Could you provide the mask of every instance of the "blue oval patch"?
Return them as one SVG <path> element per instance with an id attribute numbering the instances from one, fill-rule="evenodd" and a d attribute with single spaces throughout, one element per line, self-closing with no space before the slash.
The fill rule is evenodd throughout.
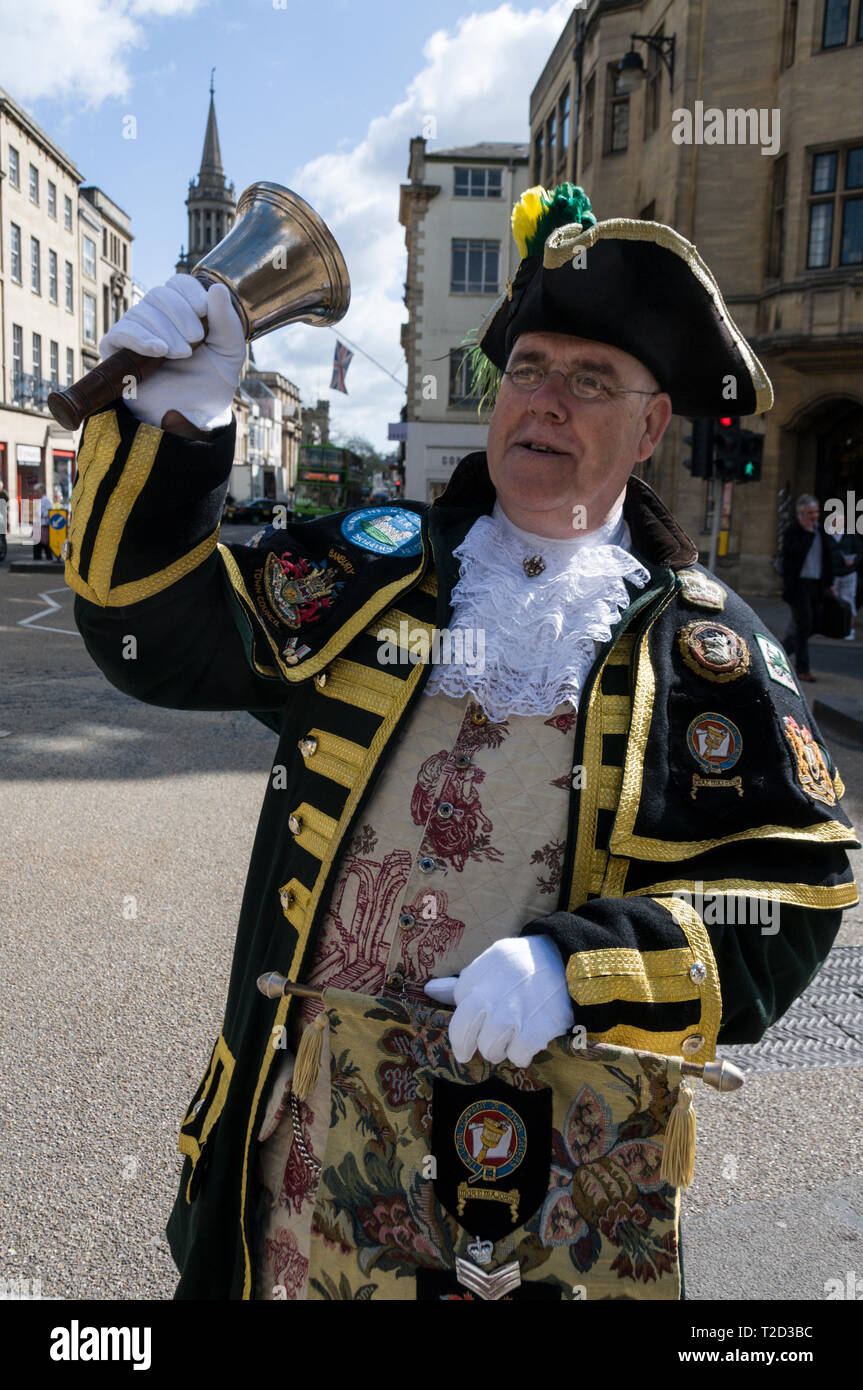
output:
<path id="1" fill-rule="evenodd" d="M 421 529 L 421 517 L 415 513 L 397 507 L 373 507 L 354 512 L 341 522 L 341 532 L 345 539 L 358 547 L 375 553 L 406 557 L 419 554 L 422 550 Z"/>

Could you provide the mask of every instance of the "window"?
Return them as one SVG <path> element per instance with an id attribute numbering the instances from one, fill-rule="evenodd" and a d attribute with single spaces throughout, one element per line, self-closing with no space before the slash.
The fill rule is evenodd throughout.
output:
<path id="1" fill-rule="evenodd" d="M 72 232 L 72 202 L 70 197 L 64 195 L 64 225 L 66 230 Z"/>
<path id="2" fill-rule="evenodd" d="M 73 289 L 73 266 L 69 261 L 65 261 L 65 307 L 67 311 L 74 312 Z"/>
<path id="3" fill-rule="evenodd" d="M 16 381 L 23 373 L 23 330 L 21 326 L 12 324 L 12 340 L 13 376 Z"/>
<path id="4" fill-rule="evenodd" d="M 594 72 L 586 84 L 584 100 L 583 155 L 583 167 L 589 165 L 593 157 L 594 135 L 595 89 L 595 81 L 596 75 Z"/>
<path id="5" fill-rule="evenodd" d="M 502 172 L 499 168 L 454 168 L 454 197 L 502 198 Z M 123 247 L 123 264 L 126 269 L 126 247 L 124 242 Z"/>
<path id="6" fill-rule="evenodd" d="M 826 0 L 824 12 L 824 20 L 822 36 L 822 48 L 826 48 L 844 45 L 847 40 L 850 0 Z"/>
<path id="7" fill-rule="evenodd" d="M 42 373 L 42 342 L 40 334 L 33 333 L 32 338 L 32 349 L 33 375 L 40 379 Z"/>
<path id="8" fill-rule="evenodd" d="M 834 265 L 858 265 L 863 263 L 863 145 L 815 153 L 812 158 L 810 192 L 807 268 L 814 269 L 828 268 Z"/>
<path id="9" fill-rule="evenodd" d="M 111 327 L 110 310 L 110 295 L 108 285 L 103 285 L 103 332 L 107 333 Z"/>
<path id="10" fill-rule="evenodd" d="M 785 0 L 780 71 L 784 71 L 794 63 L 797 20 L 798 0 Z"/>
<path id="11" fill-rule="evenodd" d="M 546 170 L 550 183 L 555 166 L 556 124 L 556 118 L 553 112 L 547 120 L 546 129 Z"/>
<path id="12" fill-rule="evenodd" d="M 39 240 L 31 236 L 31 288 L 34 293 L 41 294 L 41 278 L 40 245 Z"/>
<path id="13" fill-rule="evenodd" d="M 628 146 L 629 112 L 629 95 L 621 90 L 621 78 L 615 65 L 609 65 L 606 78 L 607 108 L 606 116 L 607 124 L 606 153 L 624 152 Z"/>
<path id="14" fill-rule="evenodd" d="M 454 239 L 452 243 L 451 293 L 496 294 L 498 290 L 499 241 L 472 239 Z"/>
<path id="15" fill-rule="evenodd" d="M 96 279 L 96 243 L 89 237 L 84 235 L 82 239 L 83 257 L 83 269 L 85 274 L 92 279 Z"/>
<path id="16" fill-rule="evenodd" d="M 84 292 L 83 297 L 83 335 L 85 342 L 96 343 L 96 298 Z"/>
<path id="17" fill-rule="evenodd" d="M 784 244 L 784 217 L 787 169 L 787 155 L 781 155 L 774 160 L 772 174 L 770 221 L 768 241 L 767 277 L 781 279 Z"/>
<path id="18" fill-rule="evenodd" d="M 58 267 L 57 254 L 53 250 L 49 250 L 49 261 L 48 265 L 49 279 L 49 301 L 55 305 L 58 301 Z"/>
<path id="19" fill-rule="evenodd" d="M 108 236 L 107 229 L 103 227 L 102 238 L 102 254 L 106 259 L 108 256 Z"/>
<path id="20" fill-rule="evenodd" d="M 56 220 L 56 185 L 51 181 L 47 181 L 47 207 L 49 215 Z"/>
<path id="21" fill-rule="evenodd" d="M 39 173 L 37 167 L 30 163 L 29 170 L 29 193 L 30 201 L 37 205 L 39 204 Z"/>
<path id="22" fill-rule="evenodd" d="M 49 349 L 50 361 L 50 380 L 53 385 L 59 385 L 59 347 L 57 342 L 51 340 Z"/>
<path id="23" fill-rule="evenodd" d="M 560 97 L 559 106 L 560 138 L 559 162 L 563 162 L 569 150 L 570 126 L 570 92 L 568 86 Z"/>
<path id="24" fill-rule="evenodd" d="M 479 397 L 470 393 L 470 369 L 463 348 L 450 350 L 449 405 L 455 407 L 470 407 L 477 408 L 479 404 Z"/>
<path id="25" fill-rule="evenodd" d="M 662 59 L 657 47 L 649 44 L 648 48 L 645 83 L 644 122 L 644 138 L 648 137 L 658 128 L 660 111 Z M 661 27 L 656 36 L 661 37 L 664 31 Z"/>
<path id="26" fill-rule="evenodd" d="M 15 223 L 10 223 L 10 254 L 11 277 L 14 282 L 22 284 L 21 252 L 21 230 Z"/>
<path id="27" fill-rule="evenodd" d="M 74 384 L 74 350 L 70 348 L 66 348 L 66 386 L 70 386 Z"/>
<path id="28" fill-rule="evenodd" d="M 17 149 L 10 145 L 8 150 L 9 172 L 10 185 L 16 189 L 20 189 L 20 167 L 19 154 Z"/>
<path id="29" fill-rule="evenodd" d="M 124 242 L 122 245 L 122 261 L 123 271 L 127 273 L 127 244 Z"/>
<path id="30" fill-rule="evenodd" d="M 534 163 L 533 180 L 535 185 L 541 184 L 543 176 L 543 160 L 544 138 L 541 129 L 535 137 L 534 150 Z"/>

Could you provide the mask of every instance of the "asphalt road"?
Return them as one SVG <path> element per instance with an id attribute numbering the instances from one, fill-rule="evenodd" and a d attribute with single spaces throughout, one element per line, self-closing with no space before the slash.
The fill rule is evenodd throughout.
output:
<path id="1" fill-rule="evenodd" d="M 71 595 L 59 574 L 11 574 L 0 565 L 0 801 L 2 937 L 0 1035 L 4 1080 L 0 1101 L 0 1276 L 39 1280 L 45 1298 L 169 1299 L 177 1281 L 163 1232 L 182 1163 L 176 1149 L 177 1127 L 206 1064 L 219 1027 L 242 889 L 275 737 L 245 713 L 175 712 L 142 705 L 116 692 L 91 662 L 71 619 Z M 699 1086 L 696 1181 L 683 1201 L 688 1298 L 823 1299 L 825 1280 L 863 1272 L 863 1184 L 860 1177 L 860 1098 L 863 1075 L 863 915 L 858 907 L 845 915 L 834 974 L 820 992 L 817 979 L 776 1054 L 757 1056 L 742 1092 L 726 1097 Z M 824 643 L 814 652 L 814 670 L 829 672 L 823 686 L 861 693 L 861 644 Z M 849 815 L 863 825 L 863 749 L 833 738 L 831 746 L 846 783 Z"/>

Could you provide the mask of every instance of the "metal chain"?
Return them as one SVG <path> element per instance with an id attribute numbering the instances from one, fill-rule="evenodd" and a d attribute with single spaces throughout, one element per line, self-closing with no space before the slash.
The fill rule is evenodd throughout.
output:
<path id="1" fill-rule="evenodd" d="M 309 1173 L 314 1178 L 319 1178 L 323 1167 L 310 1153 L 305 1143 L 299 1105 L 299 1099 L 292 1089 L 290 1096 L 290 1102 L 293 1125 L 293 1133 L 294 1141 Z"/>

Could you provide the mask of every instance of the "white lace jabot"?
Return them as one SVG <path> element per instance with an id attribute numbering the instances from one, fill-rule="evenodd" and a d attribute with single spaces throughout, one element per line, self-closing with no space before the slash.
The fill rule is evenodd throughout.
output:
<path id="1" fill-rule="evenodd" d="M 561 540 L 534 535 L 513 525 L 496 501 L 492 515 L 479 517 L 454 553 L 460 562 L 460 577 L 452 593 L 451 634 L 463 633 L 463 646 L 456 641 L 441 649 L 442 658 L 433 668 L 425 687 L 426 694 L 473 695 L 493 721 L 515 714 L 550 714 L 567 701 L 576 709 L 583 684 L 594 662 L 598 644 L 608 640 L 613 625 L 630 600 L 623 578 L 642 588 L 650 574 L 630 552 L 631 537 L 621 509 L 601 528 L 585 535 Z M 546 569 L 533 579 L 524 574 L 523 560 L 540 554 Z"/>

